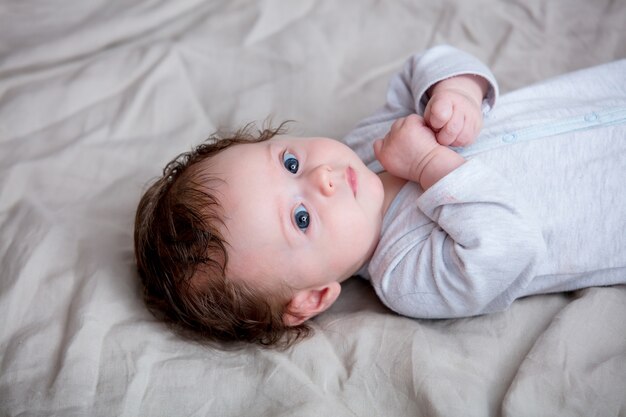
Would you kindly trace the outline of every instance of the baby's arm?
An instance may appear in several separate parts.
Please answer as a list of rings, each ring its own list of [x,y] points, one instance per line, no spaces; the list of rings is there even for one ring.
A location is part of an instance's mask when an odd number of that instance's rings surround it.
[[[426,318],[444,318],[468,316],[499,311],[507,307],[534,278],[546,248],[541,228],[532,211],[510,183],[496,171],[475,158],[464,163],[424,192],[406,193],[395,204],[388,215],[393,219],[382,233],[375,257],[370,261],[368,272],[378,295],[389,308],[403,315]]]
[[[425,120],[417,115],[413,114],[406,117],[397,119],[393,124],[388,134],[382,139],[374,142],[374,150],[377,158],[385,169],[393,175],[420,184],[425,191],[442,178],[460,166],[465,162],[464,158],[452,150],[438,143],[432,130],[425,124]]]

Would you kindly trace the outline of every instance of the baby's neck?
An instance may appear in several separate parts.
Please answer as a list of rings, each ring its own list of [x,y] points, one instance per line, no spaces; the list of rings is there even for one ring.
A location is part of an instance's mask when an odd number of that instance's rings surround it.
[[[391,204],[391,203],[398,193],[402,187],[406,184],[406,180],[396,177],[385,171],[381,172],[378,175],[382,182],[384,190],[383,213],[383,217]]]

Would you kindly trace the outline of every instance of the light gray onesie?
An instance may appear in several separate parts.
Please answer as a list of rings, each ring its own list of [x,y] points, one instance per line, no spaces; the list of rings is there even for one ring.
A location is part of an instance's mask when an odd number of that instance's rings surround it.
[[[485,115],[484,128],[473,146],[458,150],[468,161],[424,192],[417,183],[407,183],[398,194],[385,215],[379,245],[362,275],[370,280],[383,303],[402,315],[423,318],[447,318],[476,315],[504,310],[517,298],[534,294],[573,290],[585,287],[626,283],[626,60],[568,74],[498,97],[497,85],[491,72],[475,58],[448,46],[439,46],[410,58],[401,72],[391,80],[385,106],[372,116],[364,120],[344,139],[375,172],[383,171],[372,150],[372,141],[384,136],[395,119],[413,113],[422,114],[427,100],[426,90],[438,81],[459,74],[476,74],[484,77],[492,84],[483,106]]]

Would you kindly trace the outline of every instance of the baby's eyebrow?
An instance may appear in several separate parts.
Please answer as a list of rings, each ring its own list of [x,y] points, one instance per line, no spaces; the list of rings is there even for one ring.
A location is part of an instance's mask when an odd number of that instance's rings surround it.
[[[273,166],[276,162],[274,159],[273,144],[268,142],[267,145],[267,154],[266,152],[267,159],[267,163]]]
[[[294,248],[294,243],[292,237],[293,236],[291,228],[292,223],[290,220],[290,212],[284,209],[285,205],[279,203],[277,213],[278,211],[278,222],[279,220],[282,235],[289,248]]]

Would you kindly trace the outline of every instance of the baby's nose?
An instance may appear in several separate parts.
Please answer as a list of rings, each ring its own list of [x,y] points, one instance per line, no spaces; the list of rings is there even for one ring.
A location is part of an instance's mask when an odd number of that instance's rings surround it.
[[[332,168],[327,165],[321,165],[316,168],[312,173],[312,178],[314,182],[316,188],[325,196],[332,196],[335,192],[335,184],[333,183],[332,172]]]

